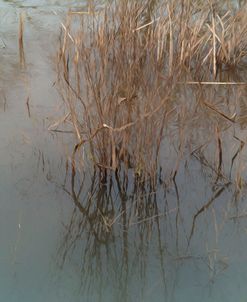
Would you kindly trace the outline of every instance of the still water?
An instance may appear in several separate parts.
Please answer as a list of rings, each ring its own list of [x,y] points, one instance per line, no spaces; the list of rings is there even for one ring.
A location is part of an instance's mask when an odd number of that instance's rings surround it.
[[[68,7],[84,8],[80,1],[56,1],[48,0],[0,1],[0,197],[0,301],[18,302],[41,301],[53,302],[60,301],[168,301],[172,302],[189,301],[247,301],[247,208],[244,185],[240,191],[235,185],[222,182],[215,187],[215,176],[212,168],[196,156],[188,156],[183,159],[175,181],[167,185],[162,184],[155,190],[112,178],[107,185],[102,185],[95,174],[89,169],[84,173],[78,171],[75,177],[71,172],[68,159],[72,151],[73,134],[48,131],[64,113],[61,98],[56,88],[56,74],[55,59],[61,23]],[[239,153],[239,141],[233,139],[233,132],[245,142],[246,134],[245,127],[237,127],[224,134],[231,145],[225,145],[225,170],[229,171],[233,158],[236,172],[238,166],[245,163],[245,145]],[[24,13],[24,47],[26,68],[21,68],[19,62],[18,31],[20,13]],[[163,160],[174,161],[170,153]]]

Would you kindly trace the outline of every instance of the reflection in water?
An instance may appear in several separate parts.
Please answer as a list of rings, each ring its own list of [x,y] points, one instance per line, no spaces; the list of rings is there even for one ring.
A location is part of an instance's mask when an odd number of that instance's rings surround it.
[[[242,211],[241,198],[235,203],[238,189],[233,182],[227,181],[222,177],[218,185],[214,182],[210,184],[210,179],[218,179],[217,170],[212,172],[216,176],[212,178],[210,166],[205,170],[204,162],[191,158],[187,163],[183,162],[175,180],[167,183],[161,181],[154,187],[149,184],[144,184],[141,180],[122,177],[115,173],[107,174],[107,181],[102,183],[102,176],[98,170],[93,171],[91,178],[87,177],[90,173],[83,173],[75,170],[73,165],[67,169],[65,181],[61,187],[70,197],[74,204],[74,209],[69,221],[65,226],[65,234],[58,252],[58,262],[63,272],[73,262],[77,267],[77,274],[81,281],[80,293],[90,301],[149,301],[154,294],[157,301],[176,301],[183,290],[178,289],[185,270],[191,279],[190,288],[196,291],[196,302],[199,296],[208,302],[208,296],[219,276],[223,274],[228,268],[229,261],[226,251],[221,250],[220,240],[227,238],[226,231],[233,216],[238,215],[238,211]],[[185,174],[189,179],[190,186],[186,185]],[[203,295],[198,288],[204,288]],[[203,196],[208,196],[206,202]],[[207,190],[208,192],[202,195]]]
[[[120,179],[117,174],[109,176],[107,184],[101,182],[101,176],[94,171],[90,183],[90,189],[85,191],[87,181],[84,174],[81,183],[72,168],[70,178],[63,188],[66,193],[70,195],[75,206],[72,216],[66,228],[64,239],[59,251],[60,259],[60,265],[64,266],[71,254],[81,251],[80,257],[80,271],[82,290],[85,296],[99,295],[98,301],[105,300],[100,295],[106,292],[106,288],[110,287],[113,291],[110,301],[131,301],[135,296],[141,300],[154,290],[150,287],[148,273],[152,264],[149,260],[151,250],[151,246],[157,248],[155,252],[157,258],[154,264],[161,278],[155,286],[163,288],[165,284],[165,274],[164,261],[165,247],[161,237],[160,218],[171,213],[177,209],[163,212],[159,210],[157,202],[157,193],[150,187],[136,181],[129,187],[130,183]],[[133,288],[133,281],[138,285],[138,290]]]

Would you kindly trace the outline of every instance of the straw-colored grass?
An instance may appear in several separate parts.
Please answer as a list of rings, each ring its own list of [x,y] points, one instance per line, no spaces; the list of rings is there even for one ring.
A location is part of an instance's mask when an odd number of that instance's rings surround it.
[[[96,166],[102,171],[132,171],[143,180],[148,178],[155,179],[161,166],[160,158],[168,143],[173,141],[172,136],[176,137],[177,159],[171,173],[172,178],[176,175],[180,160],[187,145],[192,139],[188,133],[189,126],[209,128],[204,141],[219,137],[223,123],[235,123],[235,116],[232,106],[225,107],[234,86],[242,91],[246,90],[246,79],[237,80],[232,74],[247,63],[247,6],[236,9],[233,4],[217,1],[196,1],[185,0],[149,1],[115,0],[98,11],[92,1],[87,12],[70,11],[66,21],[63,25],[58,60],[59,87],[68,111],[65,120],[72,124],[77,140],[74,154],[84,151]],[[179,130],[174,134],[174,127]],[[198,146],[202,142],[197,141]]]

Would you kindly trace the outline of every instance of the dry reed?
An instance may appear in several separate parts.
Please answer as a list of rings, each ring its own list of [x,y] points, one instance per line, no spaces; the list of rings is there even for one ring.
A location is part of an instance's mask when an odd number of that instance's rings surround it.
[[[18,38],[19,44],[19,59],[20,65],[21,67],[25,67],[25,59],[24,44],[23,40],[24,32],[24,16],[22,12],[19,17],[19,34]]]
[[[116,0],[98,12],[92,4],[86,12],[69,12],[66,22],[63,26],[58,61],[59,88],[68,110],[66,121],[71,121],[77,140],[74,155],[84,149],[96,167],[106,174],[110,170],[127,173],[131,169],[141,180],[156,179],[161,165],[161,155],[171,140],[176,144],[177,160],[170,175],[175,177],[186,146],[192,141],[191,134],[185,132],[195,124],[208,130],[206,140],[216,136],[221,162],[222,156],[220,132],[225,122],[235,123],[235,115],[231,107],[225,107],[227,100],[222,101],[222,89],[225,99],[229,98],[228,92],[233,90],[235,85],[239,89],[246,90],[246,79],[238,80],[229,74],[246,64],[247,52],[247,5],[237,9],[230,5],[221,5],[220,1],[210,1],[210,5],[201,1],[193,2],[188,0],[176,1],[172,0],[164,1],[132,1],[128,0],[120,1]],[[218,170],[222,171],[221,163],[218,163]],[[178,129],[174,135],[174,126]]]

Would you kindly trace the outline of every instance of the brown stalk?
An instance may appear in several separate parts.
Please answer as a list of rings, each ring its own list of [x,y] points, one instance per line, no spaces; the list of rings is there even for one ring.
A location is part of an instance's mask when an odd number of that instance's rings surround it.
[[[19,59],[20,65],[21,67],[25,67],[25,59],[24,44],[23,40],[24,32],[24,14],[22,13],[20,13],[19,18],[19,34],[18,38],[19,44]]]

